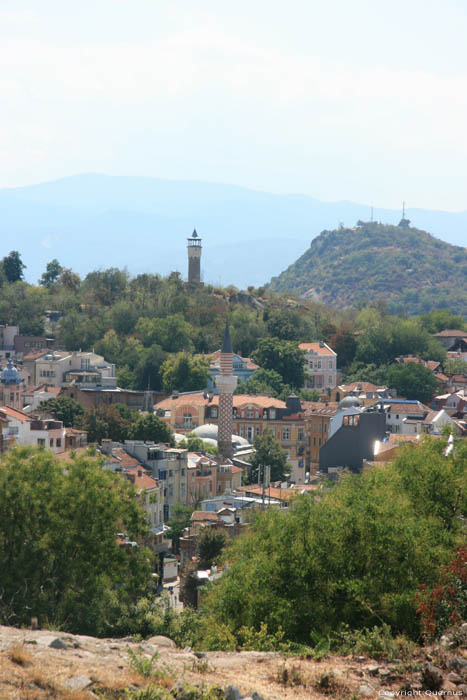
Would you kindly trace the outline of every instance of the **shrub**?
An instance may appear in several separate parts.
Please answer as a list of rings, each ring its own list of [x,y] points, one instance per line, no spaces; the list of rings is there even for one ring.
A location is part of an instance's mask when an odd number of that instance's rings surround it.
[[[415,599],[418,605],[417,612],[419,614],[424,638],[428,642],[438,637],[450,627],[454,626],[467,618],[467,548],[458,548],[456,556],[442,572],[441,577],[441,583],[430,591],[426,585],[421,585]]]

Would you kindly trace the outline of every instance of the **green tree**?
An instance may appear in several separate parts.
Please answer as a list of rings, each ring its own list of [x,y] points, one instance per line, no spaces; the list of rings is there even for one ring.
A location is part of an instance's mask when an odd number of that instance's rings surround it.
[[[188,434],[185,439],[178,442],[178,446],[182,449],[187,449],[191,452],[207,452],[213,455],[218,455],[218,448],[205,441],[199,437],[193,434]]]
[[[298,347],[298,343],[291,341],[284,341],[277,338],[264,338],[259,340],[256,350],[251,355],[252,359],[264,369],[276,371],[282,378],[283,382],[297,388],[303,387],[304,381],[304,361],[305,353]]]
[[[77,422],[77,427],[87,431],[88,435],[88,442],[92,443],[96,442],[99,443],[104,439],[110,439],[117,442],[123,442],[130,437],[132,425],[130,420],[122,416],[120,412],[116,406],[102,407],[97,408],[93,407],[86,410],[81,418]]]
[[[430,333],[434,334],[446,329],[464,330],[466,328],[465,321],[461,315],[455,315],[448,309],[437,309],[420,317],[420,321],[423,327]]]
[[[139,415],[132,425],[129,431],[130,438],[135,440],[159,442],[169,444],[173,444],[173,434],[168,424],[156,415],[152,414]]]
[[[62,421],[65,427],[73,427],[79,418],[84,415],[84,410],[82,406],[74,400],[68,397],[60,397],[45,400],[40,403],[39,408],[48,412],[55,416],[57,420]]]
[[[280,374],[274,370],[268,369],[268,370],[260,368],[250,377],[244,382],[239,382],[235,391],[236,394],[243,394],[260,395],[269,394],[275,397],[279,396],[287,389]],[[290,392],[290,387],[287,387],[288,394]]]
[[[267,336],[266,326],[261,316],[256,312],[248,310],[242,307],[237,307],[230,316],[230,326],[233,349],[243,357],[249,357],[256,346],[259,338]],[[226,324],[218,324],[221,328]]]
[[[0,616],[3,624],[30,625],[31,614],[37,617],[40,625],[77,633],[99,636],[126,633],[133,609],[138,599],[150,591],[152,566],[149,551],[141,547],[133,548],[131,556],[118,545],[116,533],[124,529],[132,541],[140,541],[148,533],[145,517],[134,489],[127,480],[101,469],[98,460],[87,457],[77,457],[67,462],[67,469],[50,451],[18,448],[7,453],[1,460],[0,477],[0,516],[2,524],[0,535],[1,587]]]
[[[8,282],[12,283],[13,282],[21,281],[24,278],[23,271],[27,266],[22,262],[19,251],[11,251],[8,256],[5,256],[2,261],[3,265],[3,272]]]
[[[416,447],[408,448],[401,462],[355,475],[346,475],[333,487],[321,491],[319,500],[304,496],[296,498],[286,512],[267,511],[257,517],[246,535],[234,542],[228,553],[228,570],[210,592],[205,602],[206,612],[214,614],[218,623],[228,624],[236,634],[243,625],[258,630],[265,623],[270,633],[282,630],[288,640],[310,644],[314,635],[327,636],[344,624],[355,630],[387,623],[395,633],[405,633],[417,639],[419,631],[414,595],[421,584],[431,586],[439,580],[440,570],[451,557],[456,543],[463,538],[461,517],[466,513],[464,497],[458,502],[458,489],[464,488],[467,469],[467,448],[461,444],[449,457],[444,457],[445,441],[428,438],[419,455]],[[441,498],[437,504],[439,486]]]
[[[209,568],[217,561],[226,545],[226,537],[223,531],[208,527],[201,532],[197,543],[197,554],[200,559],[199,567],[203,569]]]
[[[53,259],[53,260],[46,264],[46,271],[42,275],[39,284],[48,288],[51,288],[57,281],[64,270],[57,259]]]
[[[454,374],[467,374],[467,362],[462,359],[457,359],[453,360],[449,359],[444,362],[444,372],[449,375]]]
[[[186,353],[178,353],[167,358],[161,367],[162,383],[164,391],[169,393],[175,389],[178,391],[194,391],[204,389],[207,385],[209,370],[209,361],[205,358],[197,356],[193,357]]]
[[[430,370],[421,364],[411,362],[403,364],[397,364],[390,367],[387,373],[387,385],[396,390],[398,395],[411,400],[418,400],[425,404],[430,403],[439,386],[438,382]]]
[[[184,531],[190,524],[190,519],[193,511],[190,507],[179,504],[174,506],[172,516],[167,523],[170,529],[166,537],[172,541],[172,547],[175,554],[179,554],[179,541],[182,536]]]
[[[267,429],[262,434],[257,436],[254,441],[255,453],[251,460],[251,482],[255,484],[258,480],[258,470],[260,470],[260,476],[262,481],[265,467],[270,467],[270,475],[271,481],[284,480],[287,467],[287,453],[275,439],[271,430]]]

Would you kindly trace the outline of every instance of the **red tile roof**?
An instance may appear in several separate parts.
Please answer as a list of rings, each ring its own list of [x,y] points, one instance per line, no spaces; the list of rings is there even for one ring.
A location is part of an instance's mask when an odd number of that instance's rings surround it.
[[[158,486],[158,482],[140,467],[130,467],[125,470],[124,475],[128,478],[130,475],[135,477],[134,482],[132,478],[130,479],[134,484],[136,488],[143,490],[147,490],[155,488]]]
[[[190,518],[191,522],[218,521],[219,517],[216,512],[198,511],[193,512]]]
[[[176,399],[171,397],[161,401],[155,405],[155,409],[170,410],[174,410],[181,406],[218,406],[219,402],[219,395],[213,396],[211,400],[205,397],[204,392],[197,392],[195,393],[184,394],[178,395]],[[239,394],[233,396],[233,406],[239,408],[248,404],[253,404],[259,407],[266,408],[286,408],[285,402],[272,397],[252,395],[245,395]]]
[[[325,344],[323,346],[318,342],[313,343],[300,343],[299,346],[300,350],[308,351],[312,350],[319,355],[326,356],[334,356],[336,353]]]
[[[434,337],[448,338],[453,337],[461,337],[466,338],[467,336],[467,331],[463,330],[445,329],[435,334],[434,333]]]
[[[378,390],[382,391],[388,388],[385,386],[379,386],[374,384],[370,382],[362,381],[356,381],[346,385],[342,385],[338,388],[346,392],[358,391],[362,393],[372,392],[376,392]]]
[[[4,406],[0,406],[0,412],[11,418],[18,420],[22,422],[28,422],[32,421],[32,418],[22,411],[10,407]]]

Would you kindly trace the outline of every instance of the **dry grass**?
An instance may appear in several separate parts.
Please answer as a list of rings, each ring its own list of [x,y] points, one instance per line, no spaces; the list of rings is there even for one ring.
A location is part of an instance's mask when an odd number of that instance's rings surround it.
[[[31,660],[31,654],[27,652],[22,644],[16,643],[7,651],[7,655],[10,660],[14,663],[20,666],[26,666]]]

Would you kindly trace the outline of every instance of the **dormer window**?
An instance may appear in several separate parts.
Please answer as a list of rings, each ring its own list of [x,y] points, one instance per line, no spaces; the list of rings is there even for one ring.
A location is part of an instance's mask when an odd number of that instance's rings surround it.
[[[269,416],[271,420],[274,420],[276,417],[276,413],[275,409],[271,408],[269,412]]]

